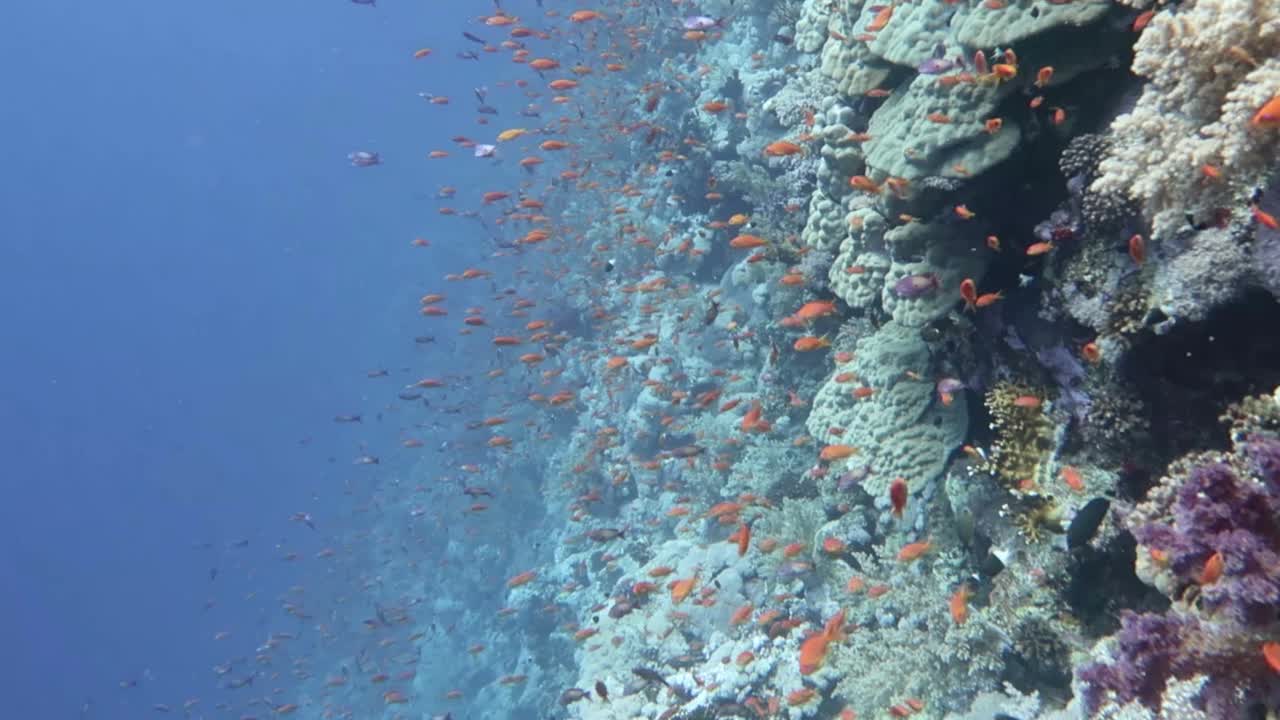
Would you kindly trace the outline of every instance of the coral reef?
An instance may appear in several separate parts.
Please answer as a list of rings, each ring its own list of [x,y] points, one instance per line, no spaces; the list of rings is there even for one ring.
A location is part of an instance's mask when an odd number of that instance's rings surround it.
[[[937,402],[932,383],[914,379],[907,373],[922,375],[929,372],[929,348],[915,328],[891,322],[858,342],[853,363],[838,368],[817,392],[806,424],[811,435],[824,443],[849,443],[862,451],[852,462],[868,465],[872,471],[860,484],[878,503],[887,505],[889,484],[898,477],[907,478],[915,493],[940,477],[952,452],[962,443],[967,427],[966,401],[960,397],[949,407]],[[841,374],[851,372],[856,381],[841,380]],[[859,387],[872,389],[868,395],[856,391]]]

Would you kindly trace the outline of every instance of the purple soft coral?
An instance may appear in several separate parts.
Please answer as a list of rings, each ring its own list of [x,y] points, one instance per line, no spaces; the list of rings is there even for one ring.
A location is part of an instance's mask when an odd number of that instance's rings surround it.
[[[1092,714],[1110,699],[1122,704],[1136,701],[1159,712],[1169,680],[1206,677],[1196,703],[1211,717],[1241,717],[1246,706],[1256,702],[1274,711],[1280,705],[1280,679],[1259,656],[1257,640],[1273,631],[1280,616],[1280,438],[1264,433],[1238,434],[1233,457],[1198,459],[1183,475],[1171,474],[1128,519],[1135,538],[1149,550],[1159,551],[1166,566],[1183,587],[1198,587],[1199,612],[1189,607],[1162,615],[1125,613],[1109,660],[1083,666],[1076,672],[1084,687],[1084,701]],[[1220,576],[1205,577],[1205,562],[1217,552],[1224,559]]]
[[[1121,660],[1113,664],[1095,663],[1084,666],[1077,671],[1080,679],[1086,683],[1085,704],[1090,714],[1096,713],[1105,699],[1103,693],[1109,691],[1115,694],[1115,699],[1122,704],[1137,700],[1154,709],[1159,709],[1166,684],[1175,672],[1175,661],[1183,652],[1184,633],[1188,628],[1184,623],[1195,623],[1194,619],[1186,620],[1178,617],[1126,612],[1121,616],[1121,628],[1115,638],[1116,645],[1115,656]]]
[[[1215,553],[1220,553],[1225,563],[1221,577],[1199,589],[1203,606],[1212,613],[1223,612],[1238,624],[1255,627],[1273,622],[1280,607],[1280,473],[1274,472],[1280,465],[1280,446],[1275,439],[1253,436],[1242,445],[1245,458],[1262,458],[1262,462],[1253,461],[1254,468],[1268,470],[1255,478],[1243,478],[1226,462],[1213,462],[1195,466],[1178,487],[1170,517],[1136,525],[1132,530],[1139,543],[1165,553],[1171,571],[1184,583],[1199,583],[1205,562]]]

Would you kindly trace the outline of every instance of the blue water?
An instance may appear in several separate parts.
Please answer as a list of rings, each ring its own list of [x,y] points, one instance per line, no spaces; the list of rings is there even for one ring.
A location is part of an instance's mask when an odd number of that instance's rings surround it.
[[[0,501],[0,634],[5,718],[137,718],[158,702],[177,706],[191,697],[213,716],[213,704],[228,695],[210,669],[234,657],[248,656],[281,622],[280,602],[286,587],[307,585],[313,594],[338,592],[310,563],[280,557],[297,550],[307,559],[351,526],[351,505],[378,475],[351,465],[364,440],[388,463],[408,462],[395,446],[395,418],[373,419],[399,379],[368,380],[365,371],[389,367],[398,378],[451,371],[447,354],[428,354],[414,344],[416,298],[452,269],[428,263],[408,243],[416,235],[431,237],[433,263],[463,267],[483,256],[466,224],[441,225],[433,211],[436,186],[451,183],[473,188],[488,170],[464,154],[428,165],[425,153],[472,126],[470,88],[494,78],[479,65],[453,60],[454,50],[469,49],[457,33],[476,8],[387,0],[376,9],[336,0],[9,3],[0,15],[0,62],[5,66],[4,169],[0,172],[0,422],[3,423],[4,500]],[[434,45],[447,59],[448,73],[406,58],[406,48]],[[381,168],[353,168],[346,153],[368,148],[388,161]],[[452,107],[429,106],[415,94],[422,90],[458,98]],[[364,413],[363,426],[335,425],[336,413]],[[288,519],[299,510],[317,518],[317,533]]]

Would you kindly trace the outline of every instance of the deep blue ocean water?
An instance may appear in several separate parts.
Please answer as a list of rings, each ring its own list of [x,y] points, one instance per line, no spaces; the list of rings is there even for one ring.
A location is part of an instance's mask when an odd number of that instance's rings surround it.
[[[272,629],[284,589],[295,584],[336,591],[282,554],[296,550],[308,557],[351,520],[343,483],[361,481],[351,464],[365,439],[381,443],[384,464],[398,462],[392,425],[369,429],[388,389],[365,377],[366,370],[410,368],[419,375],[449,372],[447,352],[428,355],[413,344],[416,297],[436,285],[444,271],[408,247],[414,235],[430,237],[433,262],[470,263],[484,254],[462,224],[439,224],[432,200],[439,184],[476,188],[490,169],[462,153],[428,164],[424,155],[473,123],[471,87],[493,79],[493,69],[452,59],[469,12],[457,5],[386,0],[373,9],[342,0],[191,3],[42,1],[8,4],[0,14],[0,52],[7,88],[0,195],[0,409],[4,484],[0,508],[2,683],[6,718],[75,718],[87,701],[92,719],[141,718],[154,704],[200,698],[207,713],[221,696],[211,666],[250,654]],[[345,155],[366,148],[387,158],[380,168],[352,168]],[[409,62],[405,49],[435,46],[448,65]],[[428,106],[417,91],[455,96],[451,107]],[[334,414],[364,412],[365,426],[335,425]],[[299,510],[314,514],[319,533],[288,519]]]

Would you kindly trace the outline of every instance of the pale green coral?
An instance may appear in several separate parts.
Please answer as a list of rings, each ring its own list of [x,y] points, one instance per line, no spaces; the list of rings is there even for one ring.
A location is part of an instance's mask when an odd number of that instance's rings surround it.
[[[937,46],[949,44],[950,25],[953,6],[942,0],[923,0],[913,3],[895,3],[888,24],[878,31],[871,31],[867,28],[877,19],[877,12],[865,12],[855,26],[854,35],[868,34],[872,38],[866,43],[873,54],[890,62],[912,68],[933,57]]]
[[[873,470],[862,486],[880,502],[887,502],[887,488],[896,476],[906,478],[914,490],[942,475],[950,455],[962,443],[967,429],[966,399],[959,395],[949,407],[937,402],[932,381],[913,380],[906,373],[911,371],[919,377],[930,377],[930,350],[917,329],[892,322],[858,341],[851,369],[859,379],[857,384],[837,382],[834,375],[818,390],[807,424],[810,434],[824,443],[846,443],[861,448],[860,464],[868,464]],[[854,388],[861,386],[873,389],[871,396],[860,399],[853,395]],[[832,428],[842,428],[842,433],[836,434]]]
[[[963,4],[959,6],[952,24],[955,40],[968,47],[985,48],[1008,47],[1051,29],[1063,27],[1082,27],[1100,20],[1112,6],[1106,2],[1079,2],[1057,3],[1040,0],[1009,0],[1003,7],[994,10],[986,3]]]
[[[940,76],[917,75],[907,87],[896,90],[879,110],[872,116],[868,131],[872,138],[864,144],[867,165],[879,174],[913,180],[933,176],[964,179],[981,173],[1007,158],[1019,144],[1021,132],[1015,123],[1007,120],[1001,130],[993,133],[986,130],[985,122],[996,115],[1000,101],[1014,88],[1010,83],[999,84],[984,82],[944,84]]]
[[[895,261],[888,271],[882,295],[882,305],[899,324],[918,328],[947,313],[959,303],[959,288],[963,279],[970,278],[980,281],[986,262],[986,251],[976,231],[970,227],[951,224],[914,222],[898,226],[885,234],[885,241],[896,258],[924,257],[917,261]],[[936,280],[937,288],[914,297],[900,297],[893,286],[899,279],[912,275],[929,275]]]

